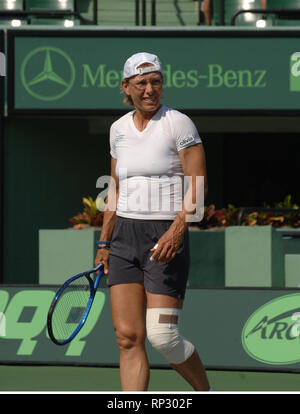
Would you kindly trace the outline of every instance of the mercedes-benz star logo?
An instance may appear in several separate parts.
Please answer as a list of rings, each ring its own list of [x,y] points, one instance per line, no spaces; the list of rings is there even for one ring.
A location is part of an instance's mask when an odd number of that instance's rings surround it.
[[[50,46],[46,46],[37,48],[30,52],[23,61],[21,67],[21,79],[24,87],[28,93],[39,100],[48,101],[56,100],[66,95],[73,86],[75,78],[75,68],[73,63],[69,56],[65,52],[58,48]]]

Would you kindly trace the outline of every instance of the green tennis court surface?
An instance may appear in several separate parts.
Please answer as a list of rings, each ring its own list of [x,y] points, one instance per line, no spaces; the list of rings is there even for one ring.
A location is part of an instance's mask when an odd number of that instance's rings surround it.
[[[0,391],[116,391],[120,391],[119,368],[85,367],[30,366],[14,366],[2,365],[0,368]],[[208,376],[214,391],[300,391],[300,374],[290,373],[239,372],[219,371],[208,371]],[[151,372],[149,391],[192,391],[191,387],[173,370],[163,370],[153,369]]]

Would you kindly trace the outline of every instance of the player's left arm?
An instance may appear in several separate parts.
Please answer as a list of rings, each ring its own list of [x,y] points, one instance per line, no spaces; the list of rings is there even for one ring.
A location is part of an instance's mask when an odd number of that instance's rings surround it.
[[[195,211],[187,211],[185,207],[191,201],[193,205],[197,204],[197,201],[204,201],[208,191],[208,187],[206,165],[206,158],[204,148],[202,142],[197,144],[183,149],[178,153],[181,162],[184,175],[189,184],[188,190],[185,197],[182,210],[184,215],[189,214],[195,213]],[[203,200],[197,200],[197,194],[203,185]],[[191,179],[187,178],[191,176]],[[197,176],[198,178],[198,184],[197,181]]]
[[[196,219],[192,221],[197,221],[197,212],[199,208],[204,207],[204,200],[208,190],[205,153],[202,142],[182,149],[178,153],[181,162],[185,180],[188,182],[188,187],[183,200],[182,207],[169,229],[158,241],[158,247],[150,250],[154,252],[152,256],[155,262],[169,262],[174,258],[179,247],[184,233],[191,221],[189,218],[194,215]]]

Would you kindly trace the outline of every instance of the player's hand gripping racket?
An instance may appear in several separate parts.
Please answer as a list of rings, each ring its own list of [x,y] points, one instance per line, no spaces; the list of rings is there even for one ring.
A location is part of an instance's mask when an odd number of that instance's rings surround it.
[[[63,345],[69,343],[79,332],[85,323],[92,305],[100,280],[104,272],[104,266],[102,263],[92,269],[69,278],[60,288],[57,292],[50,306],[47,319],[47,327],[50,338],[56,345]]]

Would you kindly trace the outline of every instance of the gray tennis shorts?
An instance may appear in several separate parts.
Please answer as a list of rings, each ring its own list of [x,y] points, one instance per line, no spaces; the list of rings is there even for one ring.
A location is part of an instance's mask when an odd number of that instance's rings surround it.
[[[154,253],[149,250],[153,248],[161,236],[168,230],[172,223],[170,220],[145,220],[124,218],[117,215],[117,218],[112,236],[109,260],[109,271],[107,281],[107,286],[136,282],[143,282],[146,292],[157,294],[162,294],[178,298],[184,298],[188,276],[190,260],[189,247],[189,237],[188,230],[185,232],[176,255],[169,263],[155,263],[150,261],[150,257]]]

